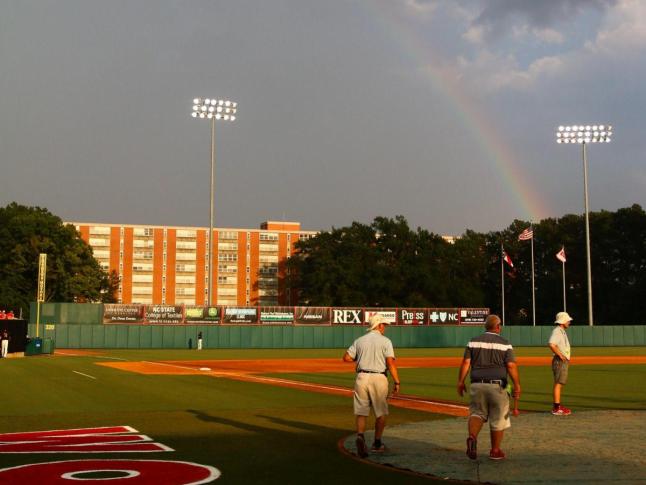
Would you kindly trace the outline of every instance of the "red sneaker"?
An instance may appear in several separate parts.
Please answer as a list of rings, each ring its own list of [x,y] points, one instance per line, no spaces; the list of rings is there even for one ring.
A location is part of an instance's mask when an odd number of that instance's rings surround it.
[[[475,437],[469,436],[466,442],[467,447],[466,451],[466,455],[472,460],[476,460],[477,458],[477,441]]]
[[[489,458],[492,460],[501,460],[505,459],[505,453],[500,449],[493,449],[490,451]]]
[[[557,408],[553,408],[552,412],[550,412],[554,415],[561,416],[567,416],[571,414],[571,410],[563,406],[559,405]]]

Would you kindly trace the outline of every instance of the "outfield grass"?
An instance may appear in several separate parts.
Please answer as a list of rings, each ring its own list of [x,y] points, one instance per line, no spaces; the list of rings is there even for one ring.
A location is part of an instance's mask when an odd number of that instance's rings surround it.
[[[117,425],[128,425],[177,450],[171,453],[147,454],[143,459],[184,460],[214,466],[224,473],[217,483],[371,483],[428,483],[429,480],[374,467],[340,454],[337,449],[337,440],[353,432],[352,401],[348,398],[197,375],[140,375],[95,364],[116,358],[134,361],[233,359],[341,357],[343,349],[263,350],[211,350],[198,351],[182,350],[101,350],[102,356],[36,357],[0,360],[0,380],[3,390],[1,402],[0,433]],[[564,392],[564,401],[577,411],[605,407],[615,409],[646,409],[646,388],[641,385],[645,366],[622,365],[618,366],[572,366],[571,380]],[[403,392],[459,401],[455,391],[456,369],[402,369]],[[524,392],[521,409],[544,409],[550,403],[551,375],[548,367],[521,368]],[[0,455],[0,465],[4,467],[37,462],[89,458],[79,454],[53,455]],[[352,387],[354,375],[350,364],[347,374],[282,375],[287,378],[335,384]],[[395,407],[389,419],[391,424],[448,418]],[[576,348],[574,355],[645,355],[645,348]],[[462,349],[397,349],[398,356],[461,356]],[[517,355],[548,355],[546,349],[516,349]],[[142,458],[122,453],[91,456],[95,458]]]
[[[396,484],[425,483],[425,479],[408,476],[355,461],[337,451],[337,441],[353,431],[352,403],[346,398],[204,376],[141,375],[96,365],[97,357],[42,357],[0,360],[0,380],[3,384],[2,411],[0,418],[0,433],[120,425],[128,425],[177,451],[170,453],[158,453],[134,456],[125,453],[92,455],[91,458],[163,459],[195,462],[216,467],[223,472],[217,483],[245,484],[252,483],[284,484],[295,483],[355,483],[366,480],[376,483],[383,481]],[[89,458],[83,454],[48,455],[42,454],[24,455],[0,454],[0,466],[5,467],[38,462]],[[183,360],[185,356],[175,351],[141,352],[127,351],[131,360]],[[391,424],[429,419],[429,414],[405,410],[392,417]],[[106,356],[124,358],[124,352],[110,352]],[[203,351],[198,358],[214,358]],[[75,373],[80,372],[95,379]]]

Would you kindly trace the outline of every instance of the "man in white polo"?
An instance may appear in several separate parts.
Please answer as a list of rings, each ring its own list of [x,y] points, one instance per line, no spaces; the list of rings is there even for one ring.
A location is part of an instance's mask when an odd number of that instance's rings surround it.
[[[400,391],[400,382],[395,361],[395,356],[391,340],[384,336],[385,328],[389,323],[381,314],[375,314],[369,320],[369,328],[367,334],[355,340],[353,344],[348,348],[343,357],[343,362],[356,362],[356,376],[354,392],[354,413],[356,417],[356,424],[357,434],[356,443],[358,455],[363,458],[369,456],[364,434],[371,406],[376,417],[375,426],[375,437],[371,452],[382,453],[386,449],[381,440],[385,428],[388,411],[387,399],[389,390],[387,373],[390,372],[394,381],[393,395]]]
[[[556,314],[555,324],[557,325],[552,332],[548,344],[554,354],[552,362],[552,369],[554,378],[553,395],[553,402],[552,415],[566,416],[571,414],[571,410],[561,405],[561,395],[562,387],[567,383],[568,377],[568,371],[571,353],[570,343],[566,331],[572,320],[567,312],[560,312]]]

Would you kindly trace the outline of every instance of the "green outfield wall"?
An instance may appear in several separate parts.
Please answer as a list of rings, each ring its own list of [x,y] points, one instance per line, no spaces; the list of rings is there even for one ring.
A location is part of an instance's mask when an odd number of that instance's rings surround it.
[[[35,323],[37,312],[36,303],[31,303],[30,314],[29,335],[53,339],[57,348],[122,348],[139,349],[168,348],[179,349],[196,347],[197,334],[202,331],[204,348],[345,348],[366,330],[365,324],[349,325],[328,324],[324,325],[309,325],[268,323],[244,324],[230,324],[184,323],[180,324],[128,323],[104,323],[104,308],[103,304],[45,303],[40,305],[38,329]],[[481,325],[398,325],[389,326],[388,336],[396,347],[402,348],[445,347],[463,347],[471,337],[484,331]],[[571,325],[568,332],[572,346],[646,346],[646,325],[609,325],[603,326]],[[502,334],[516,346],[545,346],[554,325],[534,326],[507,326]]]
[[[87,324],[54,324],[45,322],[39,325],[38,336],[54,339],[56,348],[118,348],[141,349],[163,348],[176,349],[196,348],[197,333],[202,331],[204,348],[345,348],[356,338],[365,333],[365,327],[347,326],[242,325],[167,325]],[[462,347],[474,336],[482,332],[482,327],[452,326],[431,326],[405,327],[392,325],[388,329],[387,334],[395,346],[401,348],[438,347]],[[568,331],[573,346],[646,346],[646,326],[571,326]],[[531,327],[517,326],[504,328],[503,335],[515,346],[545,346],[553,327],[552,325]],[[29,327],[29,336],[36,336],[36,325],[32,323]]]

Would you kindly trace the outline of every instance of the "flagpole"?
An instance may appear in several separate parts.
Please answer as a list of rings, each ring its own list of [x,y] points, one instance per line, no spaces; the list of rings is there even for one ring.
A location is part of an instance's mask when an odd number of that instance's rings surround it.
[[[501,241],[500,262],[501,260],[501,284],[502,292],[501,290],[502,298],[502,325],[505,326],[505,300],[504,269],[504,249]]]
[[[563,311],[567,312],[566,303],[566,288],[565,269],[565,261],[562,261],[562,265],[563,285]]]
[[[533,322],[533,326],[537,325],[536,324],[536,316],[535,293],[535,279],[534,256],[534,244],[533,229],[533,225],[529,225],[532,231],[531,244],[531,258],[532,280],[532,302]]]

